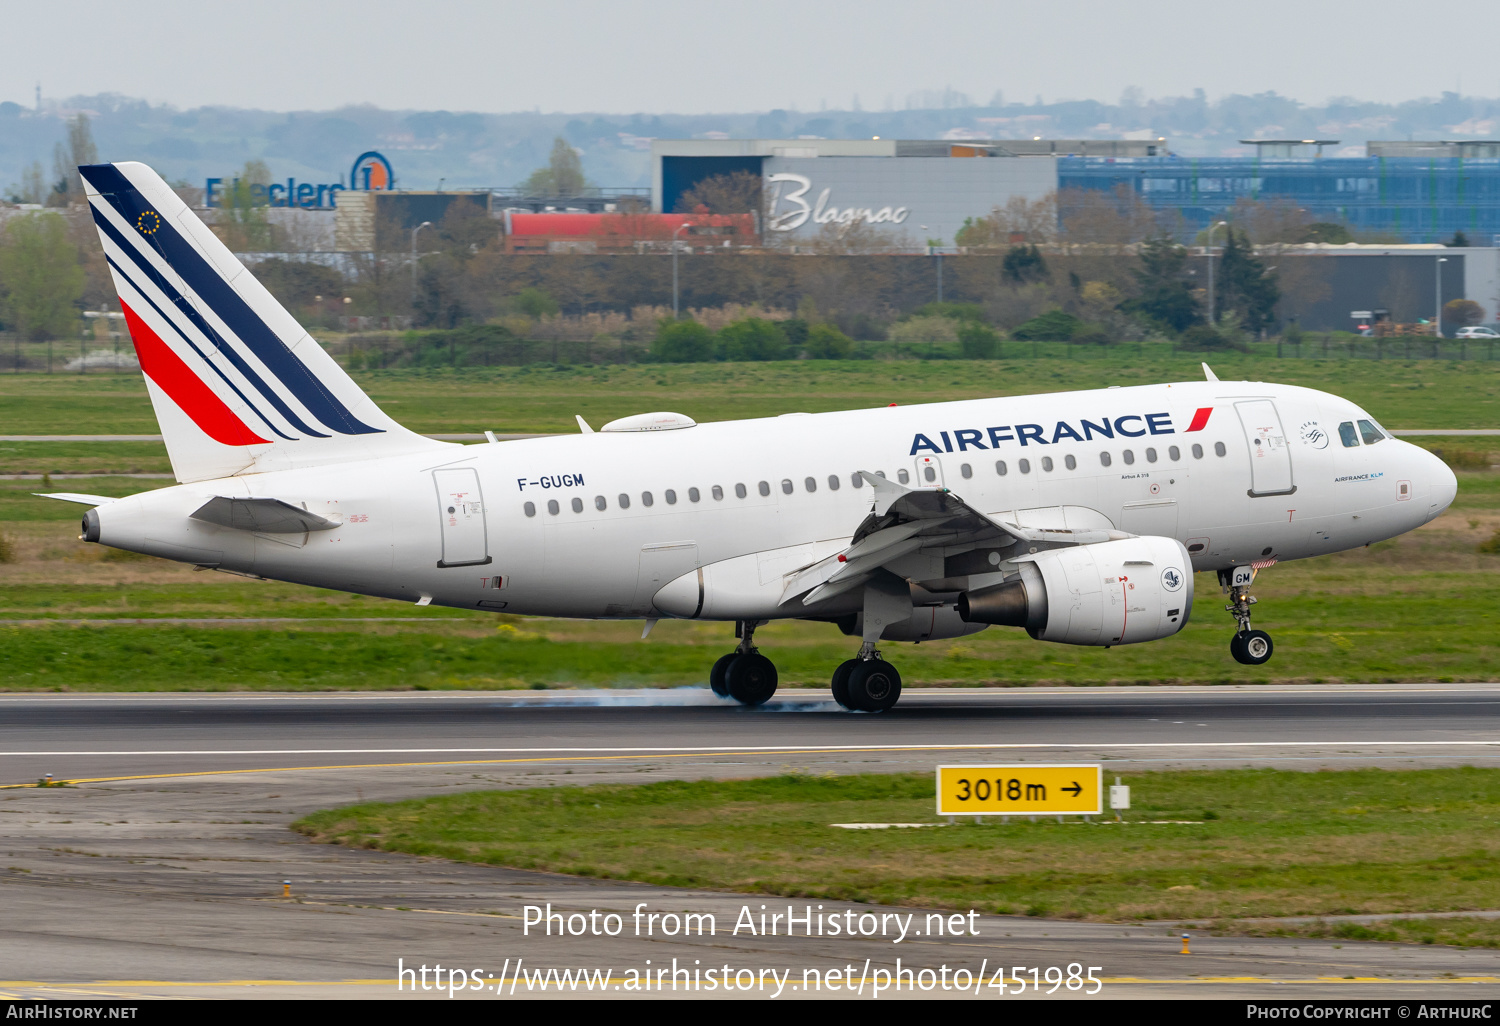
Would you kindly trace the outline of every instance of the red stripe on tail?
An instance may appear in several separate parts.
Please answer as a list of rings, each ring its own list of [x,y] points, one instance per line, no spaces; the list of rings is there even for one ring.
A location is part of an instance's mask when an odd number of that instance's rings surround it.
[[[1186,432],[1194,432],[1199,431],[1205,428],[1213,411],[1212,407],[1197,409],[1190,424],[1186,429]]]
[[[221,444],[236,446],[263,444],[269,442],[252,432],[196,374],[162,340],[123,300],[121,305],[143,372],[159,387],[210,437]]]

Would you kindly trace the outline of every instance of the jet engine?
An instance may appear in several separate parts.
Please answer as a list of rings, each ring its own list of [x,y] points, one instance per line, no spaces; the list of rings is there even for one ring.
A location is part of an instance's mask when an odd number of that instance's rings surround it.
[[[1054,549],[1015,558],[1020,570],[1014,577],[999,584],[961,594],[956,604],[959,617],[971,623],[1024,627],[1033,639],[1080,645],[1110,646],[1156,640],[1177,633],[1188,621],[1194,592],[1190,558],[1184,546],[1173,538],[1147,536]]]

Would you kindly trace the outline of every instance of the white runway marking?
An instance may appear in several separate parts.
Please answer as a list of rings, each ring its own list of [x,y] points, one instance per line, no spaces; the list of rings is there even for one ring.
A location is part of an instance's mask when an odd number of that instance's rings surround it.
[[[842,752],[931,750],[1128,749],[1192,748],[1196,749],[1304,747],[1500,747],[1500,740],[1459,740],[1425,741],[1393,740],[1360,741],[1332,739],[1315,741],[1127,742],[928,743],[829,745],[803,744],[763,746],[684,746],[500,748],[458,747],[441,748],[271,749],[220,750],[204,749],[176,750],[28,750],[0,751],[0,757],[71,756],[125,757],[139,756],[370,755],[509,754],[513,755],[566,754],[660,753]]]

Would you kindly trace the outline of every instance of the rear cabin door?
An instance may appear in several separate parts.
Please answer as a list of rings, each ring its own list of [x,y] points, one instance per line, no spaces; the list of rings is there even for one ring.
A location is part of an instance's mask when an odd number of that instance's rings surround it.
[[[433,471],[440,516],[442,555],[437,564],[440,568],[489,564],[492,560],[487,550],[487,537],[484,505],[477,472],[474,468],[450,468]]]
[[[1289,444],[1274,403],[1270,399],[1238,401],[1235,405],[1245,436],[1250,458],[1251,482],[1249,494],[1254,497],[1292,494],[1295,490]]]

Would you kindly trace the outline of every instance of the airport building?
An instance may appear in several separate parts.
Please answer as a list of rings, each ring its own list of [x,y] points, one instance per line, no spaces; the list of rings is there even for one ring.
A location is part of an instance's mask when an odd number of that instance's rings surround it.
[[[1356,230],[1389,233],[1408,243],[1445,243],[1461,231],[1473,246],[1500,246],[1500,141],[1371,142],[1364,157],[1323,157],[1320,153],[1338,140],[1246,140],[1258,150],[1253,157],[1185,158],[1172,154],[1167,140],[1003,140],[962,142],[890,140],[656,140],[653,144],[652,209],[676,211],[684,194],[708,177],[746,171],[761,175],[769,204],[765,234],[794,244],[811,239],[827,225],[857,218],[879,228],[897,245],[927,242],[950,247],[966,218],[983,216],[1017,196],[1032,201],[1059,190],[1130,190],[1155,209],[1174,213],[1186,239],[1228,212],[1238,200],[1287,201],[1307,211],[1313,220],[1340,223]]]

